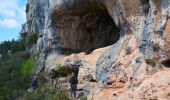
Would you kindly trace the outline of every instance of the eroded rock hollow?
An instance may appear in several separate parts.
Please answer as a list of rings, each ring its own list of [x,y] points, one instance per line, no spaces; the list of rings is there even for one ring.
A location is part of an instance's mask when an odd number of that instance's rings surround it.
[[[98,48],[103,47],[114,44],[119,38],[119,29],[116,27],[114,22],[106,10],[95,9],[97,10],[95,11],[91,11],[81,14],[80,12],[71,14],[70,13],[54,17],[52,21],[55,25],[56,29],[55,29],[57,33],[58,33],[61,40],[61,46],[62,48],[71,49],[79,51],[82,51],[89,52],[93,50]]]

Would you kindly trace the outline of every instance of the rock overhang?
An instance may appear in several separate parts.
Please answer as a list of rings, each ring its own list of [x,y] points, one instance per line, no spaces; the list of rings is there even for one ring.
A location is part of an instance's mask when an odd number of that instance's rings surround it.
[[[61,48],[69,49],[79,51],[84,51],[88,53],[95,49],[106,46],[114,44],[118,39],[119,41],[119,29],[115,24],[113,20],[109,14],[107,9],[104,5],[104,3],[93,1],[95,0],[90,0],[86,1],[82,0],[78,0],[76,1],[72,0],[72,1],[60,3],[60,7],[59,4],[53,11],[51,15],[52,24],[53,24],[55,28],[54,29],[59,36],[61,40]]]

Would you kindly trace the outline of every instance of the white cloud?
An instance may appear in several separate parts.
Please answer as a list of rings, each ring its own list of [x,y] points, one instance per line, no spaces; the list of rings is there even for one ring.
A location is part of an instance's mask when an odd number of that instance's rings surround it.
[[[25,11],[25,5],[21,5],[22,0],[2,0],[4,1],[0,3],[0,27],[2,28],[6,28],[4,27],[9,28],[18,28],[18,26],[20,26],[24,23],[26,19],[25,16],[26,18]]]
[[[14,11],[10,10],[6,11],[8,10],[0,10],[1,17],[2,16],[11,17],[15,17],[16,15]]]
[[[18,20],[12,19],[3,19],[5,20],[0,20],[0,27],[4,28],[8,28],[13,29],[14,28],[18,28],[20,24],[16,21]]]

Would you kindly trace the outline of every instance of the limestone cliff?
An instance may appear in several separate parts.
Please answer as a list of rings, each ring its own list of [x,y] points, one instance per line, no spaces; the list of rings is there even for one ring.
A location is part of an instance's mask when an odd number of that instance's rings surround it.
[[[90,53],[95,49],[111,45],[98,59],[99,60],[92,65],[96,64],[94,68],[91,69],[96,71],[95,76],[95,80],[105,86],[116,87],[118,83],[120,87],[133,86],[137,84],[141,84],[148,76],[158,71],[167,70],[166,67],[170,67],[170,51],[169,42],[170,44],[169,36],[170,28],[169,26],[170,22],[169,18],[170,18],[169,12],[170,12],[170,0],[28,0],[27,9],[26,8],[27,18],[27,22],[23,29],[23,33],[27,33],[28,35],[32,33],[39,33],[39,38],[37,44],[37,52],[41,53],[46,55],[44,62],[48,59],[49,55],[60,54],[63,49],[67,49],[75,51]],[[83,60],[80,56],[79,60]],[[149,98],[149,96],[145,96],[145,98]],[[142,96],[138,98],[142,99]],[[133,96],[137,96],[136,94]],[[120,94],[120,98],[122,99]]]

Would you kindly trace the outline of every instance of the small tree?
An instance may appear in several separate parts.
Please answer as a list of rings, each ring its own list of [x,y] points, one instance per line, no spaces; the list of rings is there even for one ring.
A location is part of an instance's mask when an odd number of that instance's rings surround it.
[[[26,39],[26,46],[29,48],[31,48],[32,45],[37,43],[38,37],[38,33],[32,33],[28,35]]]
[[[158,43],[153,43],[153,50],[154,52],[158,52],[160,49],[160,47]]]
[[[27,60],[23,63],[23,67],[21,71],[23,73],[24,77],[25,77],[29,76],[31,72],[33,69],[34,68],[36,67],[37,63],[36,59],[31,58]]]
[[[26,13],[29,12],[29,4],[26,5],[26,10],[25,11]]]
[[[156,64],[156,63],[155,59],[145,59],[146,64],[150,65],[154,67]]]

